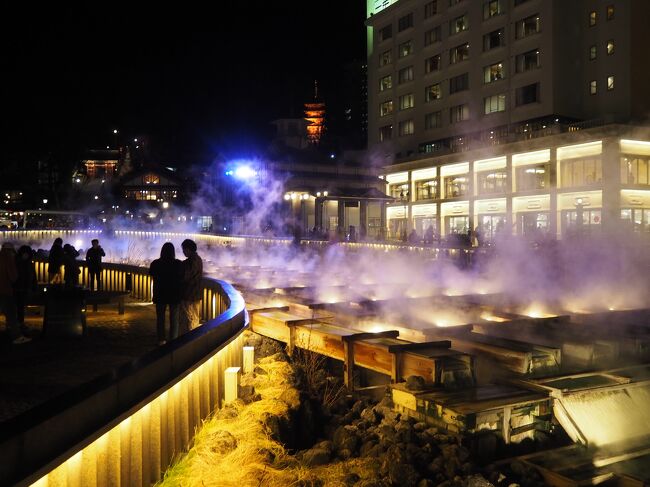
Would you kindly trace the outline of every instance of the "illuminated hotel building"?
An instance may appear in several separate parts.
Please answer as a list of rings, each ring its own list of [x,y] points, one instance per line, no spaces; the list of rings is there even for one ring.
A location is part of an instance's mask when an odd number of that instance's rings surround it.
[[[415,228],[420,237],[429,226],[442,236],[478,228],[489,239],[497,230],[522,235],[569,235],[573,229],[588,233],[621,224],[637,231],[650,232],[650,129],[647,122],[650,111],[650,70],[646,48],[650,43],[650,35],[645,25],[650,17],[650,1],[555,0],[377,0],[368,0],[368,145],[372,153],[384,158],[387,193],[395,198],[386,213],[388,238],[398,238]]]

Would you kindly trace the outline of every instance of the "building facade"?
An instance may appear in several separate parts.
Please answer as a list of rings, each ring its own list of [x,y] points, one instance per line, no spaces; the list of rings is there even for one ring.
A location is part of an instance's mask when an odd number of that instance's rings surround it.
[[[644,23],[650,18],[650,3],[639,0],[491,0],[483,1],[461,0],[368,0],[368,144],[386,166],[387,193],[399,200],[386,208],[388,238],[401,238],[414,229],[421,235],[430,227],[441,236],[477,229],[488,239],[498,231],[519,234],[565,236],[573,231],[592,231],[630,221],[629,228],[649,231],[650,187],[648,179],[648,116],[650,112],[649,67],[644,49],[650,38]]]

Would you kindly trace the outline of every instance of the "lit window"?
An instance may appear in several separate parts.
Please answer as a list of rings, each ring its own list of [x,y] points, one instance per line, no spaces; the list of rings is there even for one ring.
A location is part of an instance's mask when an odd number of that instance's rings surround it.
[[[405,57],[413,53],[413,46],[411,41],[410,40],[400,44],[398,48],[398,57],[401,58]]]
[[[591,82],[590,80],[590,84],[589,91],[590,89],[590,94],[593,95],[597,93],[597,82],[596,80],[592,80]]]
[[[506,99],[506,94],[500,94],[484,98],[484,113],[488,114],[505,111]]]
[[[589,59],[591,60],[595,60],[597,56],[597,47],[596,45],[592,45],[591,47],[590,45],[589,55]]]
[[[412,135],[414,132],[414,122],[411,120],[407,120],[405,121],[400,121],[398,127],[400,137],[401,136]]]
[[[380,116],[384,116],[389,114],[392,113],[393,109],[393,104],[392,100],[388,100],[380,104]]]
[[[589,15],[589,26],[595,26],[597,21],[597,15],[596,11],[591,11]]]
[[[459,33],[468,30],[468,22],[467,15],[463,15],[454,19],[450,23],[450,35]]]
[[[536,14],[520,20],[516,24],[516,38],[518,39],[522,38],[538,33],[540,30],[540,18],[538,14]]]
[[[379,58],[379,63],[380,67],[385,66],[392,63],[392,52],[393,51],[389,50],[382,53]]]
[[[606,17],[608,21],[613,19],[614,17],[615,10],[614,5],[608,5],[606,11]]]
[[[614,53],[614,40],[608,40],[607,43],[607,54],[610,55]]]
[[[389,75],[384,77],[379,80],[380,84],[380,91],[384,91],[392,88],[392,77],[393,76]]]
[[[425,19],[433,16],[437,14],[437,0],[436,0],[426,3],[424,9],[424,15]]]
[[[411,108],[414,106],[414,95],[412,94],[407,94],[399,97],[399,104],[400,110],[403,110]]]
[[[469,108],[467,104],[460,105],[454,106],[450,108],[450,122],[455,123],[469,119]]]
[[[439,83],[425,87],[425,101],[428,102],[434,100],[440,99],[441,97],[441,87]]]
[[[425,73],[429,73],[435,71],[437,71],[441,69],[441,57],[439,54],[434,56],[430,57],[425,60]]]
[[[398,75],[398,84],[400,84],[414,80],[413,79],[413,68],[412,66],[408,66],[399,70]]]
[[[613,90],[614,88],[614,76],[608,76],[607,81],[607,89],[609,90]]]
[[[441,111],[430,113],[425,115],[425,129],[430,129],[439,128],[441,125]]]
[[[450,64],[454,64],[469,59],[469,44],[465,43],[450,50]]]
[[[490,83],[499,80],[503,79],[505,76],[505,72],[504,68],[503,63],[497,63],[492,65],[484,67],[484,83]]]
[[[409,14],[398,19],[398,32],[401,32],[413,26],[413,15],[414,14],[410,13]]]
[[[488,0],[484,5],[484,19],[488,19],[495,16],[503,13],[502,0]]]

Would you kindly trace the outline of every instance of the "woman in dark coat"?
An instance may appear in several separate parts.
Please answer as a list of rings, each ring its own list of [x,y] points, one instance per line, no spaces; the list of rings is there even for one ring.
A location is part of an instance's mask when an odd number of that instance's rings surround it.
[[[168,242],[162,246],[159,260],[158,258],[151,263],[149,273],[153,281],[153,301],[156,306],[157,326],[158,340],[160,345],[164,344],[167,340],[165,330],[165,311],[167,306],[169,306],[170,325],[169,340],[172,340],[178,337],[179,327],[179,305],[181,298],[181,284],[182,272],[181,261],[175,258],[175,249],[172,243]]]
[[[73,246],[69,244],[65,244],[63,248],[64,281],[66,289],[72,289],[78,286],[80,273],[79,264],[76,258],[80,255]]]
[[[16,265],[18,277],[14,285],[14,295],[16,303],[17,313],[17,320],[19,325],[24,326],[25,307],[30,293],[35,293],[37,289],[37,278],[33,260],[33,250],[28,245],[24,245],[19,248],[16,258]]]

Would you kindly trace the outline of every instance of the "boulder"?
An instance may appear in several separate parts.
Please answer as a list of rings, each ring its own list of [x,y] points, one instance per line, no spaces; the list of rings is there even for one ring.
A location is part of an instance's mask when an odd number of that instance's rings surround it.
[[[426,383],[424,378],[420,376],[409,376],[406,381],[406,389],[410,391],[421,391],[426,389]]]
[[[318,448],[314,448],[305,451],[302,457],[304,463],[308,466],[312,467],[326,464],[330,462],[331,458],[331,452],[324,449]]]
[[[217,455],[224,455],[232,451],[237,448],[237,440],[230,432],[223,430],[218,430],[211,434],[208,444],[210,444],[211,451]]]

